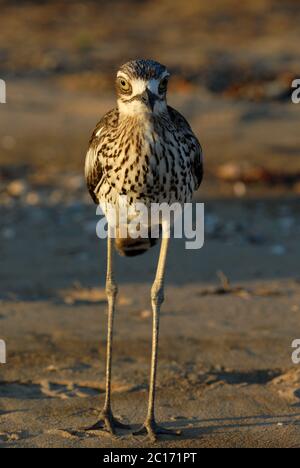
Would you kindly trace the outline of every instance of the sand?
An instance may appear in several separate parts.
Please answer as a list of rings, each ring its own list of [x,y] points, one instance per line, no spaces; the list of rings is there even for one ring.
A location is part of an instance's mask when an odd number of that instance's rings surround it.
[[[299,447],[299,406],[300,368],[291,362],[292,340],[299,338],[300,312],[299,307],[300,283],[296,281],[299,262],[299,252],[295,235],[288,236],[287,253],[283,255],[273,254],[272,246],[277,245],[282,234],[268,213],[270,207],[267,202],[257,213],[256,201],[246,206],[256,224],[266,233],[268,221],[273,227],[264,245],[251,244],[238,234],[218,239],[216,233],[209,234],[201,251],[185,251],[183,240],[174,240],[171,248],[165,302],[162,313],[158,383],[157,418],[170,426],[183,429],[182,436],[175,439],[165,438],[157,444],[161,447]],[[83,235],[84,222],[77,217],[94,219],[93,208],[84,205],[80,210],[62,210],[64,225],[58,226],[52,209],[46,210],[42,235],[30,225],[26,215],[14,224],[17,234],[16,238],[2,242],[3,273],[1,279],[4,292],[1,302],[1,336],[7,341],[8,363],[1,366],[0,400],[1,447],[150,447],[150,443],[142,437],[134,437],[123,432],[118,438],[83,432],[83,428],[94,423],[104,398],[104,379],[106,308],[103,281],[105,274],[105,243],[97,240],[93,234]],[[150,282],[153,277],[158,249],[136,259],[118,259],[118,275],[120,290],[115,328],[115,342],[113,366],[113,405],[116,414],[135,427],[142,422],[146,409],[151,337]],[[224,290],[219,285],[215,272],[222,266],[232,284]],[[246,208],[244,202],[233,201],[230,209],[236,217]],[[211,215],[222,212],[222,203],[207,202]],[[227,217],[223,211],[224,218],[219,220],[221,227]]]
[[[112,16],[108,1],[104,3],[100,16],[95,2],[50,2],[44,6],[32,1],[21,7],[6,1],[3,17],[0,78],[7,80],[7,104],[0,106],[0,337],[7,342],[7,363],[0,366],[0,447],[152,447],[149,441],[122,431],[116,438],[82,430],[96,421],[104,400],[104,376],[106,326],[105,271],[105,243],[95,237],[96,214],[85,188],[82,174],[85,151],[92,129],[101,116],[114,105],[113,78],[116,66],[133,56],[148,55],[169,65],[173,73],[168,102],[186,115],[200,139],[205,152],[205,180],[195,200],[205,203],[206,221],[205,245],[200,251],[186,251],[183,241],[173,240],[170,251],[159,348],[157,419],[168,426],[182,429],[181,437],[158,440],[156,447],[300,447],[300,366],[292,363],[292,341],[300,338],[299,211],[299,107],[291,103],[289,94],[291,81],[298,69],[299,6],[294,2],[265,1],[208,3],[202,2],[133,2],[119,2]],[[115,414],[136,428],[143,422],[146,410],[151,344],[150,289],[158,253],[157,247],[142,257],[117,260],[117,277],[120,287],[116,319],[113,364],[113,407]],[[273,170],[292,175],[290,180],[227,183],[218,179],[219,169],[226,163]]]

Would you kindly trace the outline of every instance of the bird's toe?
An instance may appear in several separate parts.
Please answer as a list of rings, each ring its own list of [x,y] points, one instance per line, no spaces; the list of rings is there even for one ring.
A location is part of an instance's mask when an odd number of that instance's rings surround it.
[[[86,428],[86,431],[102,431],[108,433],[112,435],[116,435],[116,429],[130,430],[131,429],[130,425],[128,425],[122,422],[115,418],[111,412],[107,413],[104,413],[96,423],[90,427]]]
[[[133,435],[139,436],[140,435],[148,435],[151,441],[155,442],[158,439],[159,435],[164,435],[177,436],[181,435],[181,431],[172,429],[165,428],[159,425],[154,421],[147,421],[139,430],[134,432]]]

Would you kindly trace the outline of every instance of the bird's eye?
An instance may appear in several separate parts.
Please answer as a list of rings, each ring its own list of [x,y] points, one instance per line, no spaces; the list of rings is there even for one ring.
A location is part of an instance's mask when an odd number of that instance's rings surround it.
[[[131,86],[128,81],[124,78],[119,78],[118,82],[119,86],[120,90],[124,92],[129,92],[131,90]]]
[[[159,92],[162,93],[166,92],[168,83],[168,78],[166,77],[164,78],[163,78],[159,85]]]

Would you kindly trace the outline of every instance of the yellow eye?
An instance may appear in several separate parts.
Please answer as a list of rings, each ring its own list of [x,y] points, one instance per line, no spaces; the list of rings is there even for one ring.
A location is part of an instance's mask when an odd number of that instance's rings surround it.
[[[166,92],[168,83],[168,78],[166,77],[164,78],[163,78],[159,85],[159,92],[162,93]]]
[[[118,80],[118,84],[121,91],[126,92],[132,91],[131,90],[131,86],[127,80],[125,78],[121,77]]]

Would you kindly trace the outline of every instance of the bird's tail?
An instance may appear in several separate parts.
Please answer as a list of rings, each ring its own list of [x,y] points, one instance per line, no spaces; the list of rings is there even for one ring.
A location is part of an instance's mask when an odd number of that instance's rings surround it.
[[[149,230],[149,236],[146,238],[142,237],[134,238],[130,237],[128,232],[126,237],[122,236],[122,237],[117,236],[115,240],[115,246],[118,253],[122,256],[126,256],[131,257],[143,254],[144,253],[157,244],[158,240],[159,239],[151,237],[151,230]]]

